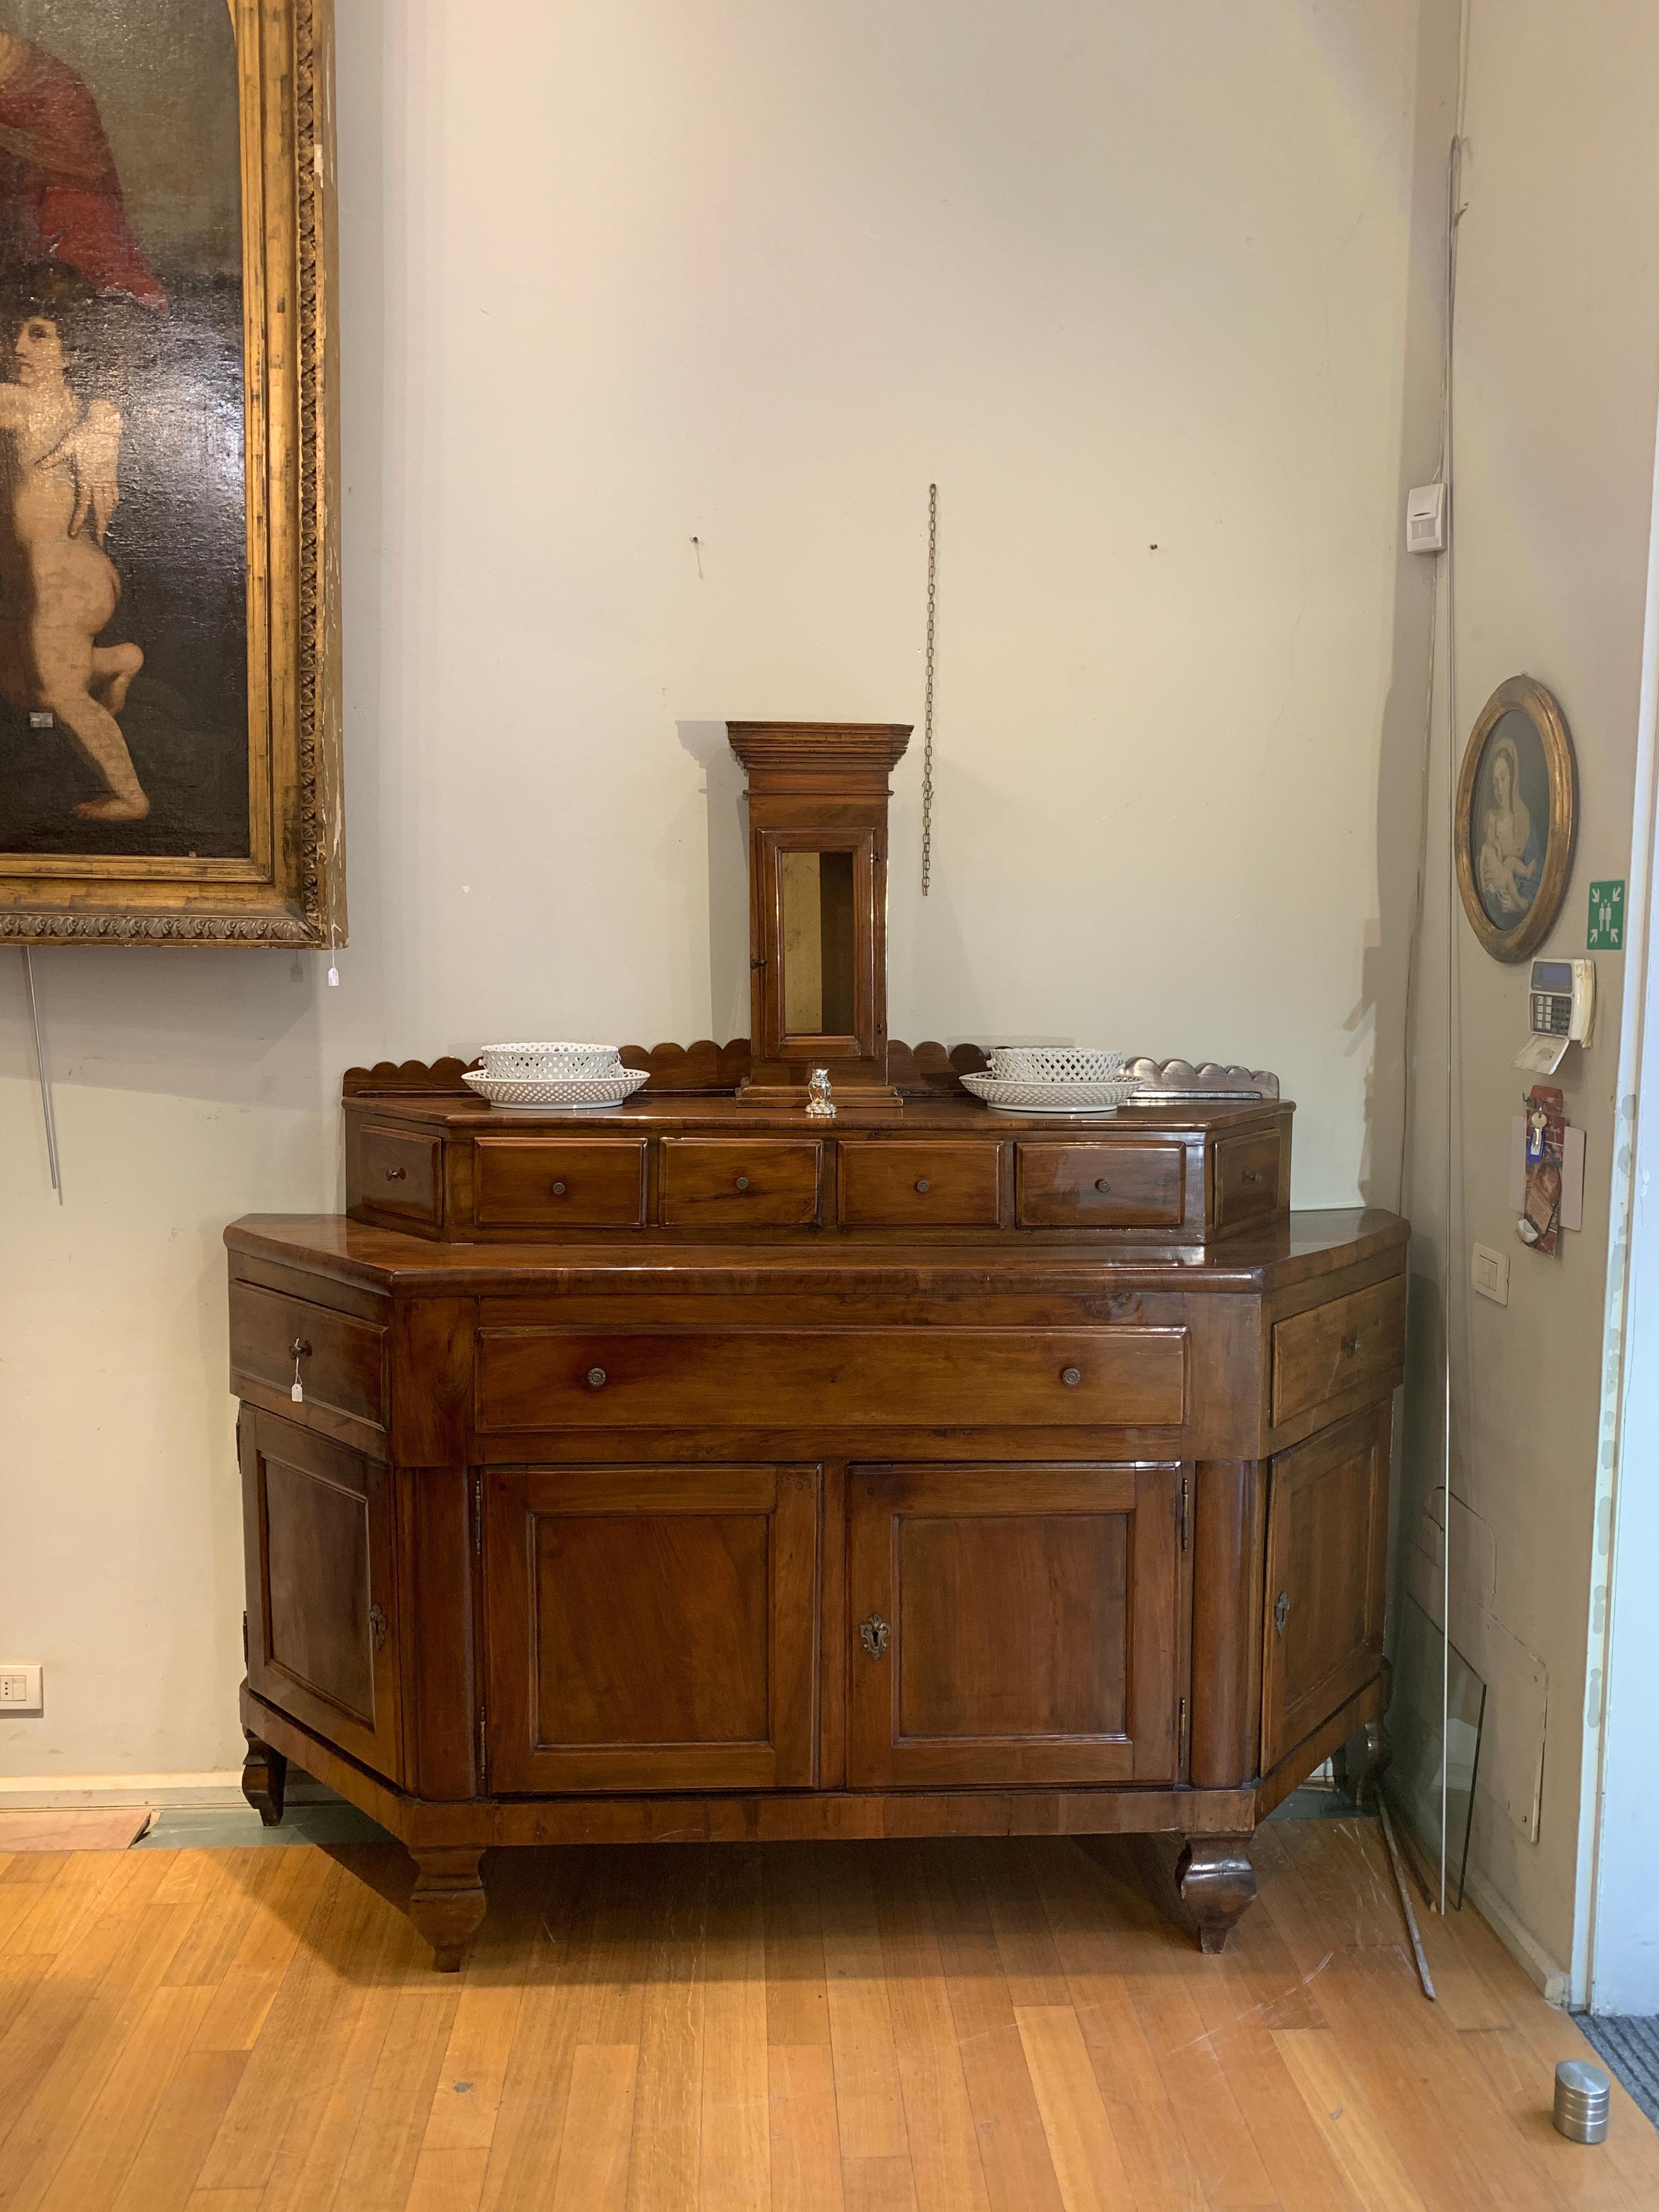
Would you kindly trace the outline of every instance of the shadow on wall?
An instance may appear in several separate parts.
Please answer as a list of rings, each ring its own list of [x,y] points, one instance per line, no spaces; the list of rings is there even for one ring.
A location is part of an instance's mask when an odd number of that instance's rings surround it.
[[[730,747],[725,721],[681,720],[676,726],[680,743],[704,772],[707,802],[709,996],[714,1042],[722,1043],[750,1034],[748,817],[744,772]],[[661,1040],[641,1039],[647,1047]]]

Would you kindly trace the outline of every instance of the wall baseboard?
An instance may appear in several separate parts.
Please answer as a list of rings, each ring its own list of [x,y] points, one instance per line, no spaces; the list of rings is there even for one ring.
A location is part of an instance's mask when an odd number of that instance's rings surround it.
[[[1564,2009],[1570,2002],[1570,1978],[1567,1971],[1556,1963],[1519,1923],[1511,1910],[1471,1867],[1466,1873],[1465,1887],[1468,1898],[1549,2004]]]
[[[240,1767],[197,1773],[125,1774],[101,1776],[0,1777],[0,1809],[41,1809],[89,1807],[118,1808],[131,1805],[165,1807],[243,1806],[246,1802],[240,1788]],[[286,1796],[294,1803],[335,1802],[336,1793],[291,1769]]]

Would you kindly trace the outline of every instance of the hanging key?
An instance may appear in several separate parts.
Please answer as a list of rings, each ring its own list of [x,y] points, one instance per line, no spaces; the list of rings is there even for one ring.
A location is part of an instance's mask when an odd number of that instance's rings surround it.
[[[301,1360],[309,1355],[312,1348],[308,1343],[301,1338],[295,1338],[290,1348],[295,1362],[295,1374],[289,1394],[292,1402],[302,1405],[305,1401],[305,1393],[301,1376]]]

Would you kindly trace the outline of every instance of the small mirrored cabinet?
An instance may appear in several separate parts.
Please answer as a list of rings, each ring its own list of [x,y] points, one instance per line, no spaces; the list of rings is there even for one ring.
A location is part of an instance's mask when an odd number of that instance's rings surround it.
[[[825,1066],[837,1093],[854,1103],[897,1103],[889,1079],[886,999],[886,865],[890,776],[909,742],[909,725],[732,722],[729,740],[749,777],[751,1000],[754,1065],[740,1095],[753,1103],[805,1103],[811,1070]]]

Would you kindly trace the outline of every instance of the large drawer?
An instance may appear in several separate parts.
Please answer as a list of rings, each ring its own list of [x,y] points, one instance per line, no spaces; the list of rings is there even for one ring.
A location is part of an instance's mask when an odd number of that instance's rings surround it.
[[[1277,1322],[1273,1332],[1273,1419],[1279,1425],[1357,1388],[1379,1381],[1404,1364],[1407,1292],[1404,1276],[1396,1277]]]
[[[941,1226],[996,1228],[998,1222],[998,1146],[975,1142],[888,1142],[843,1143],[840,1148],[840,1219],[846,1226]]]
[[[819,1217],[822,1145],[812,1139],[667,1138],[660,1151],[661,1222],[669,1226],[787,1226],[815,1224]]]
[[[238,1396],[250,1381],[287,1396],[295,1379],[296,1344],[304,1404],[316,1404],[384,1429],[387,1419],[386,1329],[369,1322],[239,1280],[231,1282],[229,1294],[230,1386]],[[296,1406],[294,1419],[304,1419]]]
[[[699,1331],[600,1334],[528,1327],[483,1330],[479,1342],[479,1423],[484,1431],[696,1426],[732,1430],[849,1426],[1175,1425],[1183,1419],[1186,1339],[1184,1329],[1002,1330],[963,1328]]]
[[[1183,1152],[1178,1146],[1139,1146],[1125,1144],[1030,1141],[1018,1146],[1017,1215],[1020,1226],[1179,1226],[1183,1212]]]
[[[647,1146],[643,1139],[597,1140],[578,1143],[556,1139],[480,1137],[475,1140],[475,1219],[481,1227],[635,1227],[643,1224]]]

